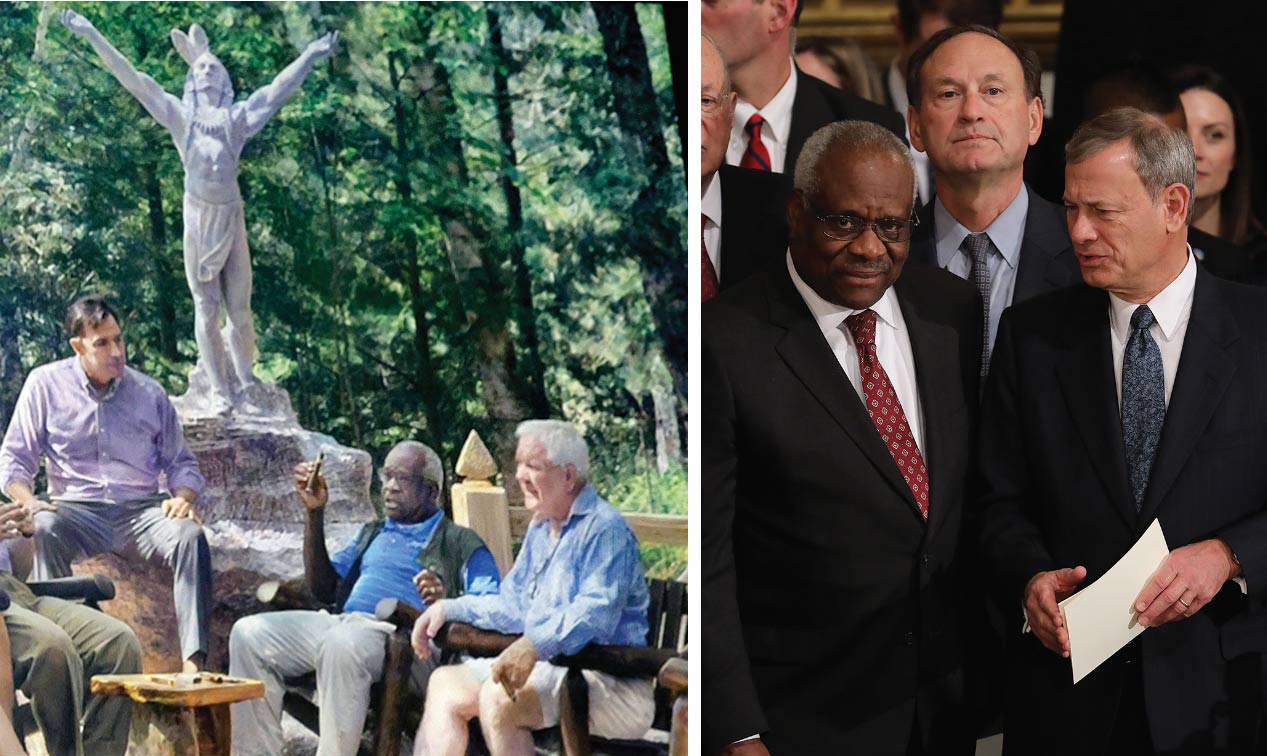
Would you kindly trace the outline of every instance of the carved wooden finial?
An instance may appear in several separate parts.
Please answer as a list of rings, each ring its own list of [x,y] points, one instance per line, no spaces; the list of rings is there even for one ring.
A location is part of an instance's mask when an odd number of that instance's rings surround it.
[[[475,430],[471,430],[459,455],[455,470],[456,474],[464,478],[469,482],[478,481],[487,481],[497,474],[498,470],[497,464],[481,438]]]

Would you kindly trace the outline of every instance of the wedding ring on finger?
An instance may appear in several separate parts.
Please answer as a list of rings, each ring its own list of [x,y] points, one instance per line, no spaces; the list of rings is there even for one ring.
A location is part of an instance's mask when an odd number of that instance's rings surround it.
[[[1179,598],[1178,601],[1184,608],[1185,610],[1189,608],[1190,608],[1191,604],[1188,602],[1183,600],[1183,598]]]

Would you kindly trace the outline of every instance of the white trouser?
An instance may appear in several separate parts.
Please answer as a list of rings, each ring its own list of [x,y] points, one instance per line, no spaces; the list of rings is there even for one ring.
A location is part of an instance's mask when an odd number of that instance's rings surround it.
[[[265,683],[265,698],[234,704],[231,708],[233,753],[237,756],[276,756],[283,751],[281,720],[284,680],[316,671],[320,734],[319,756],[356,756],[368,708],[371,684],[381,678],[388,636],[394,627],[363,613],[332,614],[303,610],[266,613],[245,617],[234,624],[230,638],[230,675],[258,679]],[[413,677],[429,675],[430,665],[420,670],[416,662]]]

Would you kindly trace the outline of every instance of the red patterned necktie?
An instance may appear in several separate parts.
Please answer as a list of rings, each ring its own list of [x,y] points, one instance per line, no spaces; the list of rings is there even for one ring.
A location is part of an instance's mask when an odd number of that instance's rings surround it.
[[[929,487],[926,467],[898,398],[886,372],[878,360],[876,342],[876,313],[868,309],[845,318],[845,322],[857,347],[866,407],[875,426],[901,472],[917,503],[923,518],[927,521],[929,505]]]
[[[701,275],[702,301],[706,302],[718,294],[719,288],[719,280],[708,253],[704,238],[704,230],[707,220],[707,216],[701,214]]]
[[[749,135],[748,147],[742,157],[739,167],[765,171],[771,171],[771,161],[767,150],[760,137],[761,128],[765,122],[762,116],[758,113],[754,113],[747,122],[745,129]]]

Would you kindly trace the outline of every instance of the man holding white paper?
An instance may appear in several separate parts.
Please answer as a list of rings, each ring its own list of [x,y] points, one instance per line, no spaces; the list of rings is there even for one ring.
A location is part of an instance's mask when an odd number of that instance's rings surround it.
[[[1118,109],[1083,124],[1067,146],[1065,203],[1070,232],[1084,280],[1090,287],[1061,290],[1011,308],[1001,322],[982,414],[979,456],[982,551],[1006,602],[1022,601],[1034,636],[1016,637],[1009,648],[1009,693],[1004,745],[1006,754],[1194,754],[1263,752],[1257,738],[1262,708],[1260,653],[1267,642],[1267,619],[1249,610],[1267,595],[1267,467],[1259,460],[1267,439],[1267,404],[1260,395],[1267,378],[1267,298],[1251,289],[1215,279],[1198,269],[1186,243],[1196,167],[1191,144],[1162,120],[1133,109]],[[1125,554],[1155,518],[1173,550],[1122,614],[1136,613],[1147,630],[1075,685],[1070,680],[1069,639],[1056,603],[1099,578]]]

